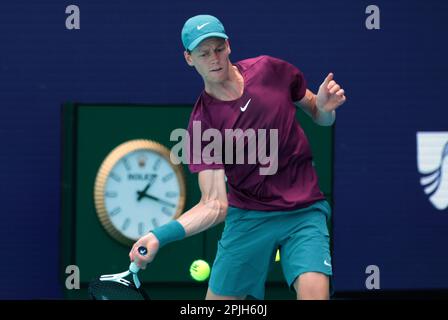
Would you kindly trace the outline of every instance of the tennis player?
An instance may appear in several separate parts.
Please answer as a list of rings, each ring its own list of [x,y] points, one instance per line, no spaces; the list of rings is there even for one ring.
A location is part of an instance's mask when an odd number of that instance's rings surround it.
[[[270,264],[274,261],[275,253],[279,248],[283,273],[290,288],[296,291],[297,299],[329,299],[332,270],[327,221],[330,217],[330,207],[319,187],[310,147],[303,130],[296,120],[296,107],[302,108],[318,125],[329,126],[335,122],[335,110],[346,101],[344,90],[333,78],[333,74],[329,73],[320,85],[317,95],[307,88],[307,83],[303,74],[298,68],[283,60],[264,55],[232,63],[229,58],[231,51],[229,40],[223,25],[215,16],[199,15],[186,20],[182,30],[182,38],[185,60],[189,66],[194,67],[203,80],[204,88],[192,110],[188,131],[191,136],[195,133],[193,129],[194,125],[200,123],[202,135],[206,129],[217,129],[224,137],[228,129],[277,131],[277,138],[268,135],[266,150],[278,153],[277,163],[268,174],[262,174],[260,169],[266,166],[259,163],[228,163],[223,160],[212,163],[203,159],[198,163],[189,163],[190,172],[198,173],[199,186],[202,193],[199,203],[175,220],[150,232],[135,243],[129,254],[132,261],[136,261],[143,268],[153,260],[158,250],[168,243],[199,233],[225,221],[225,227],[218,245],[216,258],[213,265],[206,299],[243,299],[249,296],[264,300],[264,288]],[[137,248],[142,245],[149,249],[150,255],[146,257],[138,255]],[[222,157],[230,151],[226,145]],[[192,151],[189,156],[199,156]]]

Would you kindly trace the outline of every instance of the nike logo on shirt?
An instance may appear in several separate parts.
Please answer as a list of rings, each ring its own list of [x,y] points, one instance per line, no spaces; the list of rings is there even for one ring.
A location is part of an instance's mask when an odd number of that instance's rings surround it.
[[[240,107],[241,111],[244,112],[247,108],[251,100],[250,98],[245,105],[244,107]]]

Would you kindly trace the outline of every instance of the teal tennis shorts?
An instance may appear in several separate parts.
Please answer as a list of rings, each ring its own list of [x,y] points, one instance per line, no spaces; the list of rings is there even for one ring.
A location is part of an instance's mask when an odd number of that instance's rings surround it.
[[[229,206],[222,237],[218,243],[218,248],[209,283],[209,287],[214,294],[226,296],[251,296],[261,300],[264,299],[265,283],[271,265],[275,260],[276,250],[280,250],[280,263],[288,285],[292,290],[295,279],[304,272],[318,272],[331,276],[332,272],[329,242],[329,235],[327,223],[330,219],[331,211],[328,201],[322,200],[313,204],[308,207],[292,211],[249,211]]]

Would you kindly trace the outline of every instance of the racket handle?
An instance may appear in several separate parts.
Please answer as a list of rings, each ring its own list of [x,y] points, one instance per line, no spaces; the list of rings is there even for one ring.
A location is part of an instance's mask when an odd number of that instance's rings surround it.
[[[129,271],[134,274],[136,274],[140,269],[135,262],[131,262],[130,266],[129,267]],[[138,249],[139,254],[143,256],[145,256],[148,252],[147,248],[143,246],[140,246]]]
[[[146,247],[142,246],[141,245],[138,249],[138,251],[140,254],[140,255],[144,256],[146,255],[148,251]]]

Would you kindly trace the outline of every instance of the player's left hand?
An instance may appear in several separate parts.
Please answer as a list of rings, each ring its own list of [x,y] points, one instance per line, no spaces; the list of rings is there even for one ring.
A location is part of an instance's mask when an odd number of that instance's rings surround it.
[[[329,73],[322,84],[320,85],[319,90],[317,95],[316,104],[319,109],[323,111],[330,112],[336,109],[346,101],[345,92],[333,79],[333,73]]]

